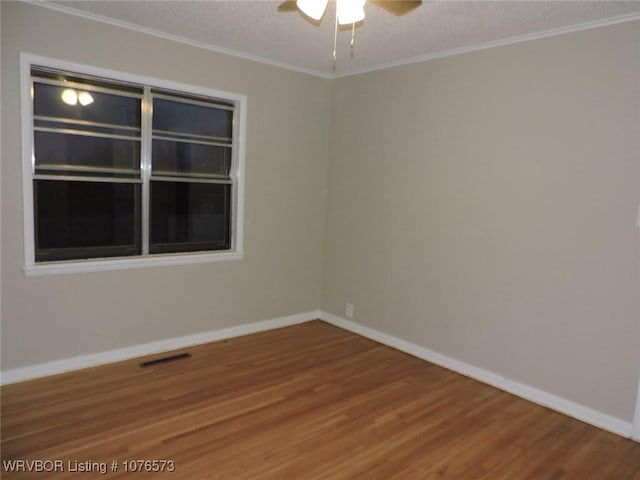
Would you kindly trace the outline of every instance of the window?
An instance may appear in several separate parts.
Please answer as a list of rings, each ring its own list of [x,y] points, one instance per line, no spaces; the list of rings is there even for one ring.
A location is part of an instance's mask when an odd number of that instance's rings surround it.
[[[244,108],[244,97],[146,79],[80,73],[76,70],[26,60],[22,70],[28,69],[28,111],[23,107],[23,116],[28,117],[28,126],[23,125],[25,156],[25,255],[27,273],[34,273],[119,268],[133,265],[179,263],[240,257],[241,252],[242,152],[243,123],[239,121]]]
[[[229,174],[231,166],[233,107],[177,97],[152,91],[153,114],[152,119],[152,139],[150,201],[150,237],[149,252],[154,253],[226,249],[230,248],[230,231],[229,226],[232,182]]]

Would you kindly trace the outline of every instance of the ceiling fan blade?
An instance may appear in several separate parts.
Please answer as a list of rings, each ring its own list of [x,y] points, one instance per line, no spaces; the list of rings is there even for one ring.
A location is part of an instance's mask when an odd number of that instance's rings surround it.
[[[372,3],[384,9],[397,16],[403,15],[417,8],[422,4],[422,0],[371,0],[371,4]]]
[[[285,1],[278,5],[277,10],[280,12],[290,12],[297,11],[297,7],[296,0],[285,0]]]

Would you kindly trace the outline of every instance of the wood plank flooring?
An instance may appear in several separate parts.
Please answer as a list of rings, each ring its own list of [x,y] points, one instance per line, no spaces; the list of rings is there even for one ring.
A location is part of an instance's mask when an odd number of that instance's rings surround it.
[[[186,349],[193,357],[142,369],[139,359],[2,387],[1,454],[3,460],[60,460],[64,472],[8,472],[3,464],[2,479],[158,478],[200,480],[412,479],[495,480],[640,480],[640,445],[327,324],[317,321]],[[139,468],[127,460],[173,460],[174,472],[125,472]],[[163,465],[150,463],[141,468],[160,469]],[[107,474],[99,472],[101,461],[107,465]],[[118,470],[112,472],[112,462],[117,460]]]

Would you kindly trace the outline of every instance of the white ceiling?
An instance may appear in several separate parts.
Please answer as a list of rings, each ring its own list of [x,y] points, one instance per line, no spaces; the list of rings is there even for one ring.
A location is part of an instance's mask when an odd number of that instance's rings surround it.
[[[139,1],[62,1],[48,2],[50,7],[173,38],[193,44],[328,77],[344,75],[501,44],[612,23],[640,19],[640,1],[450,1],[424,1],[421,7],[401,17],[397,17],[372,4],[365,5],[366,19],[356,30],[354,58],[349,54],[350,30],[340,32],[336,71],[332,70],[333,27],[334,3],[330,5],[320,25],[313,25],[297,12],[283,13],[277,11],[278,1],[266,0],[188,1]]]

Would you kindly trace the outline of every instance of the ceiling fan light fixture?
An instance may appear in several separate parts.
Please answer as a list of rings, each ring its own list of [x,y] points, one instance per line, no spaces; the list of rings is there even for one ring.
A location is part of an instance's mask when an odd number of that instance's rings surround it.
[[[337,9],[338,23],[341,25],[350,24],[354,24],[365,19],[364,6],[367,0],[337,0]]]
[[[351,25],[351,58],[354,58],[354,47],[356,24],[365,19],[364,7],[367,0],[334,0],[336,4],[334,24],[333,61],[333,72],[336,68],[338,40],[338,34],[342,25]],[[314,25],[319,25],[327,9],[328,0],[285,0],[277,6],[279,12],[298,12],[314,20]],[[371,3],[397,16],[403,15],[422,5],[422,0],[372,0]]]
[[[324,14],[329,0],[297,0],[296,4],[299,9],[306,15],[311,18],[315,20],[320,20]]]

